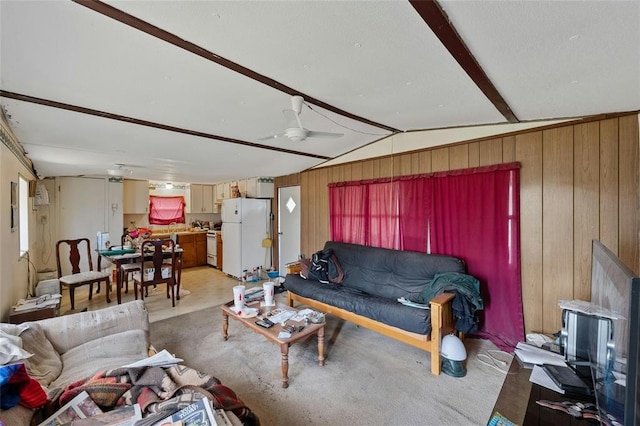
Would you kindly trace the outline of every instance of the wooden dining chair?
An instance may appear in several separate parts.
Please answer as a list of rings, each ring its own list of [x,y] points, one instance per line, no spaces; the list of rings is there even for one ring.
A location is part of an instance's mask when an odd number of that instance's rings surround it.
[[[173,307],[175,307],[175,283],[176,285],[175,273],[177,265],[175,247],[175,243],[170,239],[165,240],[144,240],[140,247],[144,261],[143,261],[141,271],[134,274],[134,295],[136,300],[138,297],[138,290],[140,290],[141,299],[144,300],[145,294],[150,286],[156,286],[162,284],[167,284],[167,298],[171,298]]]
[[[89,238],[80,238],[71,240],[61,240],[56,243],[56,258],[58,277],[60,284],[69,288],[71,310],[75,309],[75,288],[84,285],[89,285],[89,294],[88,299],[92,300],[93,284],[97,284],[98,286],[96,293],[99,293],[100,289],[99,285],[103,280],[106,284],[106,300],[110,304],[110,272],[94,271],[93,265]],[[61,247],[67,247],[69,255],[67,263],[65,260],[65,272],[70,265],[70,274],[63,275],[63,255],[61,255]]]

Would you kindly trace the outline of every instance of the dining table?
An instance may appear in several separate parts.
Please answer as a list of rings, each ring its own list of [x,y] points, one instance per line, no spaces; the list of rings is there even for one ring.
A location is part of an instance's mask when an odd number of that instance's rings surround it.
[[[98,257],[97,264],[98,270],[102,270],[101,264],[102,258],[114,265],[116,272],[116,287],[117,303],[120,304],[122,299],[121,291],[123,283],[123,278],[124,274],[120,273],[122,265],[130,263],[141,263],[142,254],[139,249],[124,249],[98,250]],[[181,247],[175,249],[176,260],[176,264],[172,271],[175,284],[176,284],[176,298],[179,300],[182,264],[183,250]],[[171,258],[171,250],[163,250],[163,258]],[[145,261],[152,259],[154,253],[145,253],[144,258]]]

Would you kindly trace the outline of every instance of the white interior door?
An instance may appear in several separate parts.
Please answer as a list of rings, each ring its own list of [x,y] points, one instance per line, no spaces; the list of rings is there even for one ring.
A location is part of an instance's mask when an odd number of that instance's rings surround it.
[[[279,269],[281,276],[286,273],[285,265],[298,260],[300,252],[300,231],[301,227],[300,202],[300,186],[292,186],[279,188],[278,204],[278,237]]]
[[[57,179],[59,191],[58,196],[58,236],[57,240],[82,238],[87,237],[91,243],[93,267],[97,268],[97,256],[95,252],[97,241],[96,233],[108,230],[108,220],[106,216],[106,201],[107,197],[105,179],[101,178],[87,178],[63,177]],[[110,241],[115,244],[119,244],[121,235],[110,235]],[[81,267],[86,269],[86,264]]]

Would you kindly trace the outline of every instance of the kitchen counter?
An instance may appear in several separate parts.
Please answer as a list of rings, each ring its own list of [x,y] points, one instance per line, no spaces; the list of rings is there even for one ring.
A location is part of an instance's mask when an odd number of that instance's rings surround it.
[[[152,238],[169,239],[174,232],[177,236],[177,242],[183,250],[183,263],[182,267],[186,268],[198,266],[203,266],[207,264],[207,230],[187,228],[183,228],[170,233],[166,230],[162,230],[152,233]]]
[[[165,229],[152,231],[152,238],[169,238],[174,233],[178,235],[193,234],[197,234],[201,233],[206,234],[208,230],[199,229],[195,228],[181,228],[171,232]]]

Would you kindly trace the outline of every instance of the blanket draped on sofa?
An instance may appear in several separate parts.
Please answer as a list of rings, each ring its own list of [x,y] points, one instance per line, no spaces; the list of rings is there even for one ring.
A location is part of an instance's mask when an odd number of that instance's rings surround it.
[[[454,293],[456,295],[453,301],[452,306],[453,312],[456,319],[456,330],[463,333],[471,333],[477,331],[479,325],[479,321],[476,312],[484,308],[484,303],[480,291],[480,282],[473,276],[461,273],[451,272],[436,274],[430,285],[425,288],[415,301],[419,303],[428,304],[430,300],[439,294],[446,292]]]

